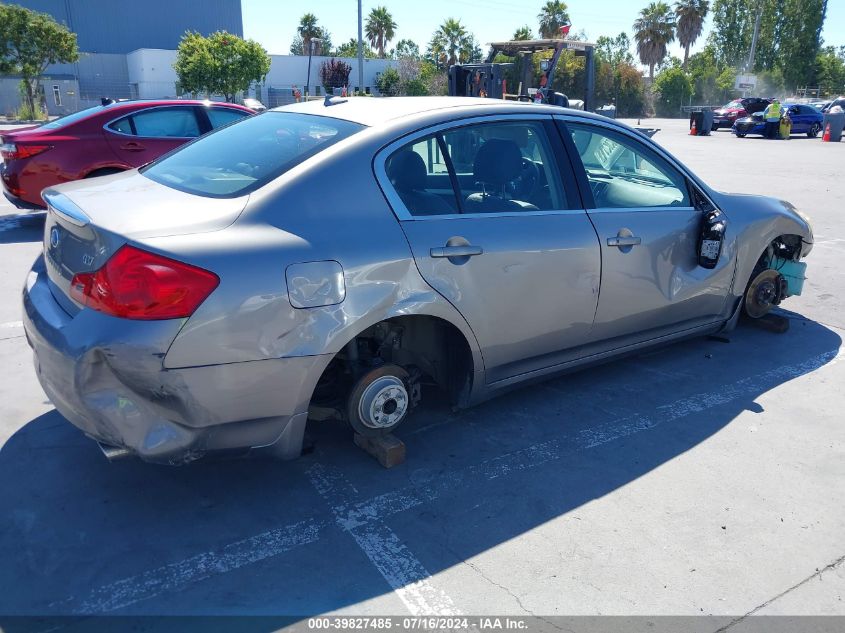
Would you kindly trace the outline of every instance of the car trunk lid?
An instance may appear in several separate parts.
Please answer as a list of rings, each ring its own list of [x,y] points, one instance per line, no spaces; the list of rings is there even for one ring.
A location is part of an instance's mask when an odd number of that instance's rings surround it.
[[[133,171],[105,177],[71,183],[48,189],[42,194],[47,206],[44,239],[44,250],[50,286],[55,298],[66,311],[73,316],[81,307],[70,298],[70,288],[74,274],[98,270],[124,244],[146,238],[207,232],[223,229],[235,221],[245,206],[247,197],[228,199],[206,198],[180,192],[154,182]]]

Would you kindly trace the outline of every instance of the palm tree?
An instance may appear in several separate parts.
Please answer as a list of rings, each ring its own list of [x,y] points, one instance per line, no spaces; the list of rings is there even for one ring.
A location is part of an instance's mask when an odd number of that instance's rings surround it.
[[[709,11],[710,5],[709,0],[677,0],[674,11],[677,19],[677,35],[679,42],[685,49],[683,66],[686,70],[691,45],[695,42],[702,33],[704,21]]]
[[[297,32],[302,39],[303,47],[303,51],[305,55],[309,54],[311,42],[312,38],[320,38],[323,33],[322,28],[317,23],[317,17],[311,13],[306,13],[301,17]]]
[[[465,28],[458,19],[447,18],[434,33],[429,45],[430,54],[440,66],[447,67],[457,63],[466,49],[468,34]]]
[[[533,39],[533,33],[531,29],[528,25],[526,25],[519,28],[515,31],[512,39],[516,41],[520,41],[529,40]]]
[[[654,68],[667,56],[667,47],[675,38],[674,26],[675,28],[674,14],[666,2],[658,1],[650,4],[640,11],[640,17],[633,23],[634,38],[637,43],[637,52],[642,63],[649,66],[649,76],[652,83],[654,78]]]
[[[559,28],[570,24],[567,4],[559,0],[550,0],[545,3],[537,17],[539,22],[539,31],[541,37],[546,39],[563,38]]]
[[[370,12],[365,25],[365,32],[371,46],[377,49],[381,58],[385,58],[385,48],[388,42],[393,39],[397,25],[386,7],[374,7]]]

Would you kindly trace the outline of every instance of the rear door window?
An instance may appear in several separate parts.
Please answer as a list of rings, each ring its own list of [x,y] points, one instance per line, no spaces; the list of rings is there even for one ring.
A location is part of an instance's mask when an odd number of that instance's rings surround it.
[[[543,122],[518,120],[485,123],[461,126],[414,141],[392,153],[385,163],[385,172],[392,186],[408,213],[413,216],[438,215],[461,213],[506,213],[571,209]]]
[[[363,129],[363,125],[340,119],[290,112],[269,112],[258,116],[246,117],[238,124],[222,128],[184,146],[141,169],[141,173],[152,180],[184,192],[209,197],[234,197],[254,191],[303,161]]]
[[[141,137],[162,138],[193,138],[200,135],[200,127],[193,107],[185,106],[157,108],[139,112],[132,115],[136,135]]]
[[[563,190],[558,169],[542,121],[509,121],[485,123],[458,128],[443,133],[455,171],[460,191],[459,196],[465,213],[491,213],[560,210],[570,208]]]
[[[460,212],[450,173],[446,163],[447,155],[443,142],[439,135],[431,135],[415,141],[401,148],[389,157],[385,165],[386,174],[393,188],[410,214],[415,216],[456,214]]]
[[[133,131],[131,118],[132,117],[128,116],[113,122],[108,125],[108,128],[114,131],[124,134],[130,135],[134,134],[134,129]]]

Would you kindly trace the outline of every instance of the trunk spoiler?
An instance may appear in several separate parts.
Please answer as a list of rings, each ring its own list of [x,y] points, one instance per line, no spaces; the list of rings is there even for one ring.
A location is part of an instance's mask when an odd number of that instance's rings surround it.
[[[42,194],[42,198],[51,210],[68,222],[76,226],[81,227],[87,226],[90,222],[90,218],[85,214],[83,210],[65,195],[53,189],[46,189]]]

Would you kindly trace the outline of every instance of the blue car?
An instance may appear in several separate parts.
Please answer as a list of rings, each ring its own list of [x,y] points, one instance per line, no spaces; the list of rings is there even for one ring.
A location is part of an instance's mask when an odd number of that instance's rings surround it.
[[[781,115],[788,113],[792,123],[791,134],[805,134],[811,138],[817,137],[822,128],[823,120],[823,114],[809,105],[784,103],[781,109]],[[750,116],[737,120],[732,127],[732,131],[741,138],[749,134],[765,135],[765,125],[764,112],[756,112]]]

